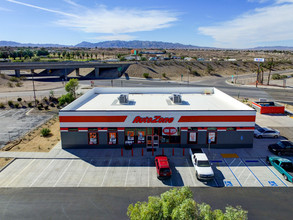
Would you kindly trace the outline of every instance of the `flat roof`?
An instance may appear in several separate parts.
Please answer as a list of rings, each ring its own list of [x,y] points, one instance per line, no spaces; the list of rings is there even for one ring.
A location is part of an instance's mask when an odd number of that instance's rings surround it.
[[[180,111],[225,110],[255,110],[215,88],[211,87],[204,87],[186,88],[182,87],[164,88],[151,87],[145,88],[138,88],[128,87],[119,88],[94,88],[61,110],[62,111],[149,111]],[[173,93],[179,93],[182,98],[182,104],[176,104],[171,101],[170,97]],[[126,104],[120,104],[118,97],[123,93],[129,93],[129,102]]]

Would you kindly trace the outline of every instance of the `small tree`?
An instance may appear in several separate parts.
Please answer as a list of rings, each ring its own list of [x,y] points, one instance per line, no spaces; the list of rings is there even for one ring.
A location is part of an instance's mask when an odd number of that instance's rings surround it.
[[[75,99],[71,93],[67,93],[67,94],[61,96],[58,100],[60,106],[61,106],[67,103],[67,104],[71,103]]]
[[[79,84],[78,79],[70,79],[68,83],[65,85],[65,89],[68,93],[72,94],[72,95],[74,98],[75,100],[76,96],[76,92],[79,86]]]
[[[44,137],[46,137],[51,133],[50,129],[46,128],[43,128],[41,131],[41,135]]]
[[[269,85],[270,81],[271,73],[275,65],[274,60],[273,62],[273,58],[267,63],[266,67],[269,71],[267,85]]]

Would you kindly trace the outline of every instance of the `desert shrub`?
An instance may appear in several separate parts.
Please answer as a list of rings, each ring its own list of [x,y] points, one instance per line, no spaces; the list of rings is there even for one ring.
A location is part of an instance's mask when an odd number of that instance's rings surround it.
[[[14,106],[13,101],[9,100],[8,103],[8,105],[11,106],[9,107]]]
[[[54,103],[50,103],[51,108],[52,107],[55,107],[55,104]]]
[[[11,82],[19,82],[20,80],[20,79],[14,76],[9,79]]]
[[[2,103],[0,103],[0,107],[1,109],[5,108],[5,105]]]
[[[8,87],[13,88],[14,87],[13,83],[9,82],[7,84]]]
[[[50,129],[46,128],[43,128],[41,131],[41,135],[44,137],[46,137],[51,133]]]
[[[17,101],[20,102],[22,101],[22,98],[18,97],[20,98],[17,98]]]
[[[44,108],[46,109],[44,110],[49,110],[49,106],[46,105]]]
[[[165,79],[166,77],[166,73],[163,73],[162,75]]]
[[[19,108],[19,103],[15,103],[14,106],[17,108]]]
[[[18,82],[14,85],[16,85],[16,87],[20,87],[24,84],[22,82]]]
[[[40,57],[33,57],[32,60],[34,62],[39,62],[41,60]]]
[[[31,102],[29,102],[28,105],[28,107],[32,108],[33,107]]]
[[[192,75],[197,76],[201,76],[200,73],[199,73],[195,70],[191,72]]]
[[[284,79],[288,77],[287,75],[281,75],[281,79]]]
[[[289,75],[292,77],[293,77],[293,74]]]
[[[26,77],[25,76],[21,76],[20,79],[21,80],[26,80]]]
[[[6,79],[8,77],[6,75],[1,73],[0,76],[2,79]]]
[[[143,77],[145,78],[149,78],[149,73],[143,73]]]
[[[287,78],[287,75],[273,74],[272,77],[273,81],[274,80],[284,79]]]

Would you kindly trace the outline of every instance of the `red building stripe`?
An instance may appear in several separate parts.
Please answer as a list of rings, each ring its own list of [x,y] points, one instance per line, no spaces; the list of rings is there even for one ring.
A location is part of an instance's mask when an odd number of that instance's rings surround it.
[[[88,131],[88,128],[78,128],[78,131]]]
[[[61,123],[70,122],[106,122],[123,122],[126,120],[127,116],[60,116],[59,119]]]
[[[255,120],[255,116],[181,116],[181,117],[178,122],[254,122]]]
[[[254,130],[256,128],[252,127],[237,127],[237,130]]]
[[[60,130],[63,131],[68,131],[68,128],[66,128],[60,127]]]

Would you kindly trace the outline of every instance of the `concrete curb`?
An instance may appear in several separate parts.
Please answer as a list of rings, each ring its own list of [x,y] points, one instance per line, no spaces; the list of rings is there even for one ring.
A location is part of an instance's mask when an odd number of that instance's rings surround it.
[[[229,79],[225,81],[226,84],[236,87],[246,87],[250,88],[251,87],[256,88],[255,85],[251,85],[235,84],[228,81],[230,81]],[[278,89],[289,90],[293,90],[293,88],[287,88],[272,86],[268,86],[258,85],[257,89],[258,88],[262,88],[273,89]]]

